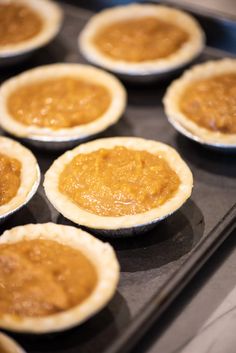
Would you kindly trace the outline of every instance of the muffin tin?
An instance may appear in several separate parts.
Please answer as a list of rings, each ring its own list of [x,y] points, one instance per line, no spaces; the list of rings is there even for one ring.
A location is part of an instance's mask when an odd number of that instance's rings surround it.
[[[161,141],[174,147],[188,164],[194,174],[194,187],[192,197],[180,210],[160,223],[151,231],[131,239],[115,239],[110,241],[116,251],[121,267],[121,279],[115,296],[104,310],[81,326],[56,335],[46,335],[39,337],[23,335],[14,336],[28,353],[62,352],[67,353],[87,353],[96,351],[100,353],[124,353],[131,349],[140,338],[208,258],[230,233],[235,226],[236,210],[236,163],[234,155],[208,150],[180,135],[168,122],[163,110],[162,99],[169,82],[164,81],[153,85],[138,86],[126,85],[128,92],[128,106],[123,118],[114,126],[108,129],[102,136],[137,136]],[[1,75],[1,81],[25,70],[41,65],[57,62],[86,62],[77,51],[77,35],[93,13],[72,6],[63,5],[65,16],[63,28],[57,39],[24,64],[4,71]],[[14,226],[22,224],[53,221],[59,223],[72,225],[72,223],[56,212],[47,200],[41,185],[38,192],[28,205],[15,214],[0,227],[1,232]],[[236,31],[236,22],[209,16],[204,14],[197,17],[205,27],[208,40],[216,45],[220,33],[225,39],[220,45],[224,42],[230,50],[230,39]],[[55,152],[40,151],[34,147],[33,152],[37,158],[43,174],[59,154]],[[218,59],[231,53],[207,47],[198,61]],[[213,28],[218,24],[218,32]]]

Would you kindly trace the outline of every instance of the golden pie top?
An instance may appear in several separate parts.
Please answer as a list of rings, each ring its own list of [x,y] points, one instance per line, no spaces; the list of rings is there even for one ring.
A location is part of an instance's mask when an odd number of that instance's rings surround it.
[[[178,50],[188,39],[188,33],[178,26],[169,22],[153,17],[149,16],[136,19],[130,19],[117,22],[100,29],[93,39],[94,44],[105,54],[117,60],[124,60],[130,62],[141,62],[163,58],[166,58]]]
[[[30,39],[35,36],[39,33],[43,25],[42,20],[37,13],[30,8],[24,5],[15,3],[0,3],[0,46],[3,46],[11,44],[17,44],[26,40]]]
[[[227,73],[196,81],[187,86],[180,99],[179,106],[180,104],[180,110],[190,119],[199,125],[211,131],[218,131],[223,133],[232,134],[236,133],[236,73]]]
[[[0,244],[0,314],[10,314],[25,317],[41,317],[67,310],[83,302],[93,291],[97,283],[97,274],[94,266],[87,257],[78,250],[51,240],[43,239],[34,239],[32,240],[23,240],[16,243],[6,244]]]
[[[180,182],[178,175],[170,167],[167,161],[163,158],[161,154],[155,155],[145,151],[132,150],[121,146],[117,146],[112,149],[102,149],[86,154],[79,154],[68,164],[65,167],[59,178],[59,190],[82,208],[94,214],[105,216],[116,216],[129,215],[141,213],[162,205],[175,194],[179,186]]]
[[[21,182],[21,162],[14,158],[12,158],[4,154],[0,153],[0,206],[1,206],[7,203],[16,195]]]
[[[41,82],[33,83],[19,87],[9,95],[7,103],[9,111],[13,118],[25,125],[32,125],[40,127],[49,127],[56,130],[56,129],[72,127],[89,123],[97,119],[105,113],[109,106],[111,101],[111,97],[108,89],[101,85],[84,81],[85,80],[66,76],[53,79],[48,79]]]

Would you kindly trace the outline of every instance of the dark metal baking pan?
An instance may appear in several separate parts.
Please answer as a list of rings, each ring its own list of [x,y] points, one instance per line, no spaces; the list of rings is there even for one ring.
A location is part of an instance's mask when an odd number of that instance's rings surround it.
[[[179,135],[168,122],[164,114],[161,100],[169,82],[164,82],[149,86],[127,86],[128,94],[128,107],[121,121],[101,136],[140,136],[165,142],[175,147],[192,169],[194,176],[194,188],[192,197],[179,211],[159,224],[150,232],[132,239],[122,239],[112,240],[112,244],[116,250],[121,266],[121,279],[115,296],[105,309],[83,325],[62,333],[38,336],[14,334],[14,336],[29,353],[78,353],[126,353],[138,340],[196,272],[228,235],[235,225],[236,211],[236,163],[235,156],[207,150]],[[63,29],[57,39],[47,47],[41,50],[29,60],[17,67],[4,69],[0,74],[2,80],[26,69],[40,65],[57,62],[84,62],[77,49],[77,35],[92,14],[91,12],[64,4],[65,18]],[[55,211],[46,199],[41,186],[36,195],[26,207],[13,216],[0,228],[1,232],[8,228],[21,224],[51,221],[66,224],[71,224]],[[43,174],[59,154],[33,149]],[[199,60],[217,59],[225,55],[220,49],[207,48]],[[231,29],[236,32],[236,22]],[[212,21],[209,17],[209,27]],[[205,22],[208,16],[204,15]]]

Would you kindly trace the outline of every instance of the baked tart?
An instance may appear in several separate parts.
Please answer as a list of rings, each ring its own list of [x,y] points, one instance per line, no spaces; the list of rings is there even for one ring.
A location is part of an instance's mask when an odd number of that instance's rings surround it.
[[[111,9],[107,9],[93,16],[82,31],[79,37],[79,46],[81,52],[89,62],[119,74],[132,78],[148,79],[149,76],[160,76],[177,69],[188,63],[196,57],[202,51],[204,44],[204,35],[202,30],[196,20],[188,14],[182,11],[172,8],[160,5],[150,4],[130,4],[132,5],[115,7]]]
[[[62,20],[62,12],[59,6],[53,2],[48,0],[0,0],[0,64],[9,64],[30,53],[34,50],[45,45],[55,37],[60,28]]]
[[[37,334],[58,331],[70,328],[83,322],[103,308],[111,298],[115,292],[119,277],[119,265],[114,252],[110,245],[99,240],[84,231],[68,226],[47,223],[45,224],[31,224],[16,227],[4,232],[0,239],[0,264],[0,277],[1,281],[0,292],[0,326],[5,329],[22,332],[29,332]]]
[[[130,137],[116,137],[96,140],[79,146],[72,150],[65,153],[54,162],[45,175],[44,187],[48,199],[61,214],[75,223],[85,226],[105,235],[133,235],[148,230],[158,222],[174,212],[184,203],[191,193],[193,181],[191,172],[185,163],[174,149],[160,142]]]
[[[6,219],[10,215],[26,204],[33,196],[36,192],[40,181],[40,171],[36,160],[33,154],[26,148],[19,143],[6,137],[0,136],[0,222]]]
[[[176,80],[170,85],[164,98],[164,104],[166,113],[169,120],[172,125],[183,134],[196,141],[207,146],[225,148],[236,147],[236,59],[224,59],[217,61],[212,61],[197,65],[184,73],[183,76]]]
[[[114,76],[103,71],[90,66],[77,64],[54,64],[33,69],[25,72],[6,81],[0,88],[0,124],[4,130],[18,137],[24,138],[29,142],[50,148],[77,144],[82,140],[87,139],[101,132],[118,121],[124,111],[126,104],[126,93],[124,87]]]

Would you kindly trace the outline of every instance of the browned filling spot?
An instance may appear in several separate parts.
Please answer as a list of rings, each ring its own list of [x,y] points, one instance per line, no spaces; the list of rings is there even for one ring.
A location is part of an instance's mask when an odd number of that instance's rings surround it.
[[[154,155],[145,151],[136,151],[119,146],[112,149],[101,149],[91,153],[77,155],[64,169],[60,176],[59,183],[59,190],[79,206],[89,212],[104,216],[118,216],[138,214],[159,206],[163,204],[175,194],[179,186],[180,182],[178,175],[170,167],[166,160],[160,155]]]
[[[53,129],[68,128],[89,123],[99,118],[105,113],[109,106],[111,101],[111,97],[109,92],[104,86],[95,84],[70,77],[61,77],[56,79],[52,79],[26,85],[16,89],[8,98],[8,109],[13,118],[25,125],[34,125],[40,127],[48,127]]]
[[[36,239],[28,241],[26,240],[15,243],[0,245],[0,314],[10,314],[17,315],[21,317],[38,317],[45,316],[61,312],[71,308],[83,302],[93,291],[97,283],[97,274],[94,265],[80,251],[50,240]]]
[[[232,73],[230,74],[224,74],[197,81],[189,85],[185,90],[180,100],[180,109],[186,116],[200,126],[212,131],[218,131],[223,133],[232,134],[236,134],[236,74]]]
[[[1,206],[9,202],[16,195],[21,182],[21,163],[16,159],[0,153],[0,206]]]
[[[15,3],[4,4],[0,4],[0,46],[4,46],[13,44],[17,44],[24,41],[30,39],[35,36],[41,31],[43,24],[42,20],[37,13],[27,6]]]
[[[144,18],[125,20],[103,27],[94,37],[93,41],[97,48],[110,57],[117,60],[122,60],[130,62],[141,62],[164,58],[169,56],[179,50],[183,44],[187,41],[189,37],[187,33],[178,26],[154,17],[142,17]]]

